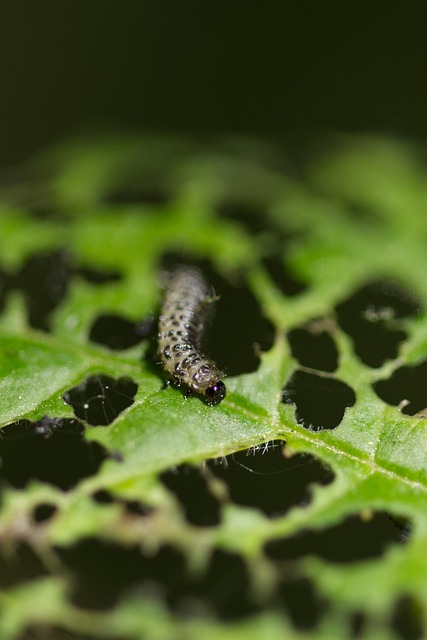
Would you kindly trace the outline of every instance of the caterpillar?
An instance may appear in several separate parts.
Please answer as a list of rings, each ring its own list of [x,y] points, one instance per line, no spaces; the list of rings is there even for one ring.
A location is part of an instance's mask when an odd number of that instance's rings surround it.
[[[226,387],[222,380],[224,373],[219,370],[214,362],[210,361],[201,351],[201,343],[205,332],[207,316],[212,304],[217,300],[199,270],[192,267],[180,266],[167,275],[165,291],[158,323],[158,354],[164,370],[177,385],[185,384],[188,388],[186,398],[194,391],[205,397],[207,404],[211,406],[219,404],[226,396]]]

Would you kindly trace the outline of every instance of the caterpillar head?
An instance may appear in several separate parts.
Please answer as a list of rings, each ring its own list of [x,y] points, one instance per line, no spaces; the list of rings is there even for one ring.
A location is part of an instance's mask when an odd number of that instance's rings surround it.
[[[225,385],[221,380],[224,374],[212,363],[204,362],[197,370],[193,377],[193,388],[198,392],[204,394],[208,405],[212,406],[220,403],[224,398],[226,394],[226,389]]]
[[[205,390],[205,395],[207,400],[207,404],[211,406],[217,405],[223,400],[226,395],[226,387],[224,383],[219,380],[213,385],[209,387]]]

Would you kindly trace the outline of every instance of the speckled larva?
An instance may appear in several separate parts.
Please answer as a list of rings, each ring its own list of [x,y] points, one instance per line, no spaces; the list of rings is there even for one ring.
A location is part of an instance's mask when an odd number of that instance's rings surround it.
[[[200,351],[202,338],[205,330],[207,312],[216,299],[199,270],[192,267],[182,266],[167,274],[165,292],[158,324],[158,353],[165,371],[177,385],[184,384],[188,386],[188,395],[193,391],[205,396],[208,405],[218,405],[226,396],[226,387],[222,380],[224,373]]]

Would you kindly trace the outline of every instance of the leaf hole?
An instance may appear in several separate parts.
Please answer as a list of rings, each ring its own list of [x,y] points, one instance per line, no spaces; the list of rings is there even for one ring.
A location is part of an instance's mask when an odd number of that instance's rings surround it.
[[[291,297],[296,296],[307,289],[307,285],[297,278],[292,272],[285,262],[282,256],[277,256],[273,255],[263,259],[262,264],[272,280],[285,295]]]
[[[190,524],[197,526],[206,527],[218,525],[221,519],[220,508],[220,504],[216,497],[210,491],[206,477],[204,477],[200,469],[196,467],[188,465],[181,465],[178,467],[160,474],[160,478],[165,486],[178,498],[183,508],[186,518]]]
[[[153,331],[155,327],[154,319],[151,316],[139,322],[135,322],[118,315],[106,314],[98,316],[92,325],[89,334],[89,339],[94,342],[108,347],[113,350],[122,350],[127,349],[136,345],[144,338],[150,335]]]
[[[390,378],[377,381],[372,386],[379,397],[387,403],[394,406],[400,406],[402,413],[409,415],[414,415],[426,409],[427,407],[426,387],[427,379],[427,360],[426,360],[417,365],[400,367],[394,371]]]
[[[41,523],[49,521],[54,515],[57,511],[57,507],[55,505],[47,503],[41,503],[34,508],[33,514],[33,518],[36,523]]]
[[[48,574],[47,570],[38,556],[28,544],[24,543],[20,543],[13,548],[8,545],[2,544],[0,547],[0,588],[4,589],[12,587],[19,584],[39,578]]]
[[[363,635],[366,627],[367,619],[365,612],[361,611],[357,611],[350,616],[350,637],[355,639],[359,638],[363,638]]]
[[[419,602],[413,597],[409,595],[404,595],[399,598],[395,604],[391,622],[392,629],[404,640],[420,640],[425,637],[424,633],[423,616],[423,609]]]
[[[155,553],[147,555],[136,545],[124,547],[116,543],[94,538],[86,538],[69,547],[57,547],[56,550],[61,560],[73,575],[72,603],[83,609],[105,610],[114,606],[123,594],[133,589],[148,598],[162,601],[175,613],[189,617],[217,616],[226,620],[238,619],[259,611],[259,607],[252,598],[250,590],[250,577],[246,563],[239,555],[221,550],[214,550],[205,568],[197,573],[189,573],[183,553],[168,545],[160,547]]]
[[[82,609],[104,610],[114,606],[121,595],[132,587],[159,583],[161,596],[169,600],[177,590],[177,585],[184,580],[186,569],[183,555],[170,546],[162,547],[153,555],[144,555],[138,546],[121,546],[116,543],[94,538],[84,538],[71,547],[60,547],[56,549],[60,558],[72,573],[74,577],[71,597],[74,604]]]
[[[273,219],[268,215],[268,211],[260,206],[257,206],[249,202],[235,201],[229,200],[225,200],[216,206],[217,214],[221,217],[236,222],[252,235],[257,236],[268,233],[275,237],[282,234],[281,228],[275,224]]]
[[[94,426],[103,426],[111,424],[118,416],[122,412],[134,403],[134,399],[138,386],[134,381],[127,377],[123,377],[115,379],[105,375],[94,375],[89,377],[81,383],[64,393],[64,400],[73,407],[75,415],[79,418]]]
[[[325,600],[318,595],[311,580],[306,577],[300,576],[282,578],[277,587],[277,595],[281,604],[285,607],[294,626],[301,631],[313,629],[318,624],[325,612],[326,606]]]
[[[374,368],[380,367],[387,360],[396,358],[400,346],[407,336],[406,332],[402,327],[402,320],[411,317],[415,317],[419,314],[421,307],[420,303],[412,293],[394,280],[376,280],[364,286],[358,290],[349,298],[336,307],[337,319],[343,330],[352,338],[357,356],[367,365]]]
[[[382,556],[389,545],[406,543],[406,538],[402,536],[401,529],[387,513],[379,511],[373,513],[369,519],[363,519],[358,515],[347,516],[343,521],[335,525],[319,530],[302,530],[288,537],[268,542],[265,547],[266,554],[273,560],[294,560],[306,556],[313,555],[318,556],[325,560],[336,563],[349,563]],[[409,528],[409,522],[405,519],[404,529]]]
[[[251,584],[250,576],[246,562],[240,555],[216,548],[211,556],[205,575],[196,579],[187,591],[186,596],[187,601],[191,597],[196,600],[201,599],[209,609],[213,608],[219,618],[226,620],[236,620],[252,615],[260,611],[260,607],[252,597],[250,584]]]
[[[50,331],[50,322],[51,314],[64,298],[68,290],[69,281],[72,273],[72,264],[71,257],[68,251],[60,249],[52,252],[38,254],[31,256],[12,280],[12,287],[22,292],[25,296],[28,312],[29,322],[32,327],[46,331]]]
[[[73,419],[44,418],[40,421],[34,423],[24,420],[8,425],[0,430],[0,480],[16,488],[23,488],[31,481],[36,480],[56,486],[64,490],[68,490],[75,486],[81,479],[96,474],[101,464],[109,455],[105,448],[95,442],[87,442],[84,438],[84,426],[78,421]]]
[[[270,441],[258,446],[231,454],[224,458],[207,461],[208,468],[226,484],[231,500],[237,504],[261,510],[267,516],[273,518],[281,516],[294,506],[305,506],[311,501],[311,486],[315,483],[322,485],[326,485],[333,481],[334,473],[318,459],[310,454],[295,454],[288,458],[283,455],[285,442],[281,441]]]
[[[20,291],[25,298],[29,322],[32,327],[45,331],[50,331],[51,315],[65,297],[67,293],[71,277],[76,274],[85,278],[91,283],[102,284],[120,279],[121,275],[117,273],[111,273],[83,267],[79,268],[74,265],[74,261],[70,252],[64,248],[49,252],[43,252],[30,256],[22,267],[15,273],[0,272],[0,311],[4,306],[6,294],[13,290]]]
[[[300,327],[290,330],[287,335],[293,357],[303,366],[328,372],[333,372],[337,369],[338,363],[338,351],[335,342],[329,332],[323,329],[318,329],[321,325],[321,321],[313,321],[304,327]]]
[[[320,431],[326,429],[335,429],[343,419],[346,408],[354,405],[356,400],[355,394],[352,388],[345,383],[335,378],[323,376],[314,373],[296,369],[284,388],[282,398],[284,403],[291,403],[295,405],[295,414],[297,422],[306,428],[315,431]]]
[[[152,513],[152,508],[137,500],[127,500],[112,494],[106,490],[99,490],[92,495],[94,501],[99,504],[119,504],[123,506],[128,513],[140,516],[146,516]]]
[[[106,284],[112,282],[117,282],[121,280],[122,276],[119,272],[115,271],[109,271],[87,266],[82,266],[74,268],[74,273],[79,276],[80,276],[90,283],[99,285]]]

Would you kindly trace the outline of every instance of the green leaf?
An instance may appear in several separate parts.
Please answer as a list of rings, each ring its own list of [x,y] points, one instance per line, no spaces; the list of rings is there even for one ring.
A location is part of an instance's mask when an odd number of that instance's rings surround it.
[[[6,640],[22,637],[23,632],[87,634],[101,638],[351,638],[355,617],[363,621],[363,638],[399,638],[399,628],[414,629],[422,638],[427,621],[427,461],[426,419],[423,411],[408,416],[408,403],[424,380],[413,379],[412,388],[396,390],[392,405],[377,394],[373,383],[391,378],[397,369],[422,363],[427,354],[426,171],[416,149],[389,139],[345,138],[331,142],[322,155],[313,154],[298,180],[283,171],[278,152],[252,140],[219,140],[208,147],[198,141],[156,136],[119,136],[75,140],[33,161],[26,169],[32,177],[18,190],[5,184],[0,188],[0,392],[1,562],[8,568],[0,598],[0,636]],[[93,339],[93,325],[100,316],[119,316],[134,324],[159,313],[163,257],[173,252],[189,262],[209,264],[220,281],[254,296],[258,311],[273,327],[254,335],[246,350],[259,354],[259,363],[250,370],[230,361],[239,373],[226,377],[227,397],[216,407],[208,407],[198,395],[186,400],[180,388],[163,389],[163,373],[155,358],[155,334],[121,351]],[[362,358],[359,345],[340,316],[339,305],[372,285],[373,302],[352,314],[351,322],[364,322],[363,340],[372,328],[380,330],[366,348],[373,352],[382,348],[382,336],[400,332],[400,343],[373,367]],[[327,333],[338,351],[338,366],[334,372],[299,362],[288,331],[302,327],[311,338]],[[330,417],[342,398],[331,389],[334,381],[344,383],[356,394],[333,424],[308,424],[326,411]],[[126,401],[106,426],[93,426],[83,415],[98,400],[107,418],[116,394]],[[229,316],[220,341],[221,357],[227,360],[240,336]],[[233,307],[232,295],[221,313],[238,314],[242,334],[258,325],[245,308]],[[285,391],[297,369],[311,375],[313,386],[298,390],[295,408],[295,391]],[[286,443],[278,468],[257,468],[258,461],[273,455],[278,442]],[[136,395],[106,387],[103,376],[136,384]],[[212,501],[216,504],[217,521],[197,522]],[[99,383],[91,397],[84,397],[82,384],[90,378]],[[71,388],[83,393],[78,410],[67,401]],[[286,278],[300,283],[299,293],[289,290]],[[25,549],[34,551],[36,560],[28,561]],[[279,495],[281,507],[268,506]],[[283,275],[278,282],[270,266]],[[403,304],[413,312],[398,312]],[[104,460],[95,465],[95,452]]]

